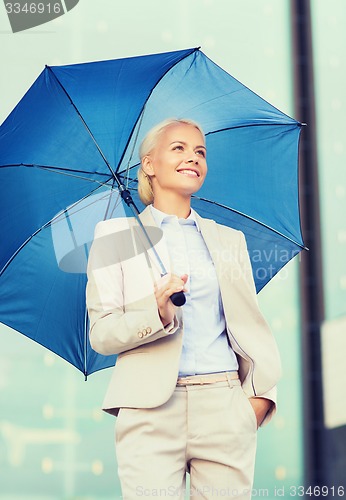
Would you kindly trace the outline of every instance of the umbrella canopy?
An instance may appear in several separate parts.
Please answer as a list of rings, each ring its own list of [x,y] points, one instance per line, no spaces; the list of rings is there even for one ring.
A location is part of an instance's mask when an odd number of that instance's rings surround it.
[[[114,60],[55,67],[46,67],[0,128],[0,220],[2,231],[0,254],[0,321],[47,347],[74,365],[86,375],[113,364],[115,356],[104,357],[91,350],[88,338],[88,323],[85,302],[85,264],[95,225],[99,220],[128,214],[120,202],[115,176],[126,184],[139,208],[143,208],[137,196],[138,145],[148,130],[163,119],[173,117],[192,119],[200,123],[206,135],[208,175],[202,188],[192,200],[192,206],[203,216],[243,231],[246,237],[258,291],[292,258],[304,248],[300,227],[298,196],[298,146],[301,124],[275,108],[216,65],[198,49],[193,49]]]

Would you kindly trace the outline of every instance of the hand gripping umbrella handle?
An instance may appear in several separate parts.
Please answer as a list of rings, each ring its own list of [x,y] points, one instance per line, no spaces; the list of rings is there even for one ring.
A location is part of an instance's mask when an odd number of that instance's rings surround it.
[[[180,292],[176,292],[171,295],[170,298],[174,305],[179,307],[184,305],[186,301],[186,299],[185,295],[181,290]]]
[[[186,301],[186,297],[182,290],[178,292],[174,292],[170,297],[170,299],[175,306],[180,307],[184,305]],[[161,277],[165,276],[168,273],[166,272],[161,274]]]

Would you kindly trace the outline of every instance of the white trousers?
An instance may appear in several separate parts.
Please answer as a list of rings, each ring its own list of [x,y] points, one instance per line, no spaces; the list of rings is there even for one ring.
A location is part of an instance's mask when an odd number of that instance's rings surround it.
[[[116,451],[118,466],[118,472],[124,500],[167,498],[179,500],[185,499],[186,489],[186,472],[190,473],[189,499],[250,499],[253,481],[257,435],[257,423],[254,411],[238,380],[232,380],[228,377],[225,381],[199,385],[177,386],[171,398],[164,405],[150,409],[121,408],[116,421]]]

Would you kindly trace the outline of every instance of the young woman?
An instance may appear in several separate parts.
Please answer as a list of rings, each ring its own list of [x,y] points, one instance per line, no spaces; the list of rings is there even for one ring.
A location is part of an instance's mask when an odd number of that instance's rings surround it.
[[[116,427],[116,449],[119,475],[124,499],[163,497],[184,498],[186,472],[190,473],[191,498],[251,498],[258,425],[268,422],[275,410],[275,387],[280,374],[280,362],[276,344],[258,306],[250,262],[243,233],[199,216],[190,206],[191,196],[200,189],[207,174],[205,135],[197,124],[189,120],[167,120],[150,131],[142,143],[140,151],[139,194],[147,208],[141,213],[141,222],[151,230],[162,229],[162,237],[154,246],[170,273],[162,277],[152,250],[131,252],[128,243],[139,224],[132,218],[107,220],[98,224],[89,259],[87,301],[90,319],[90,342],[95,351],[104,354],[119,354],[102,409],[117,416]],[[175,291],[184,291],[187,303],[179,308],[174,306],[170,298]]]

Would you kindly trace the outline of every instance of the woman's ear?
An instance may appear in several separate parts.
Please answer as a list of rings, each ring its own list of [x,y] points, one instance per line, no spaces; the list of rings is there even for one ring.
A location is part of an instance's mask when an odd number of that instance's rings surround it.
[[[151,158],[149,157],[151,156],[144,156],[142,159],[142,168],[145,174],[149,176],[153,176],[154,175],[154,171]]]

